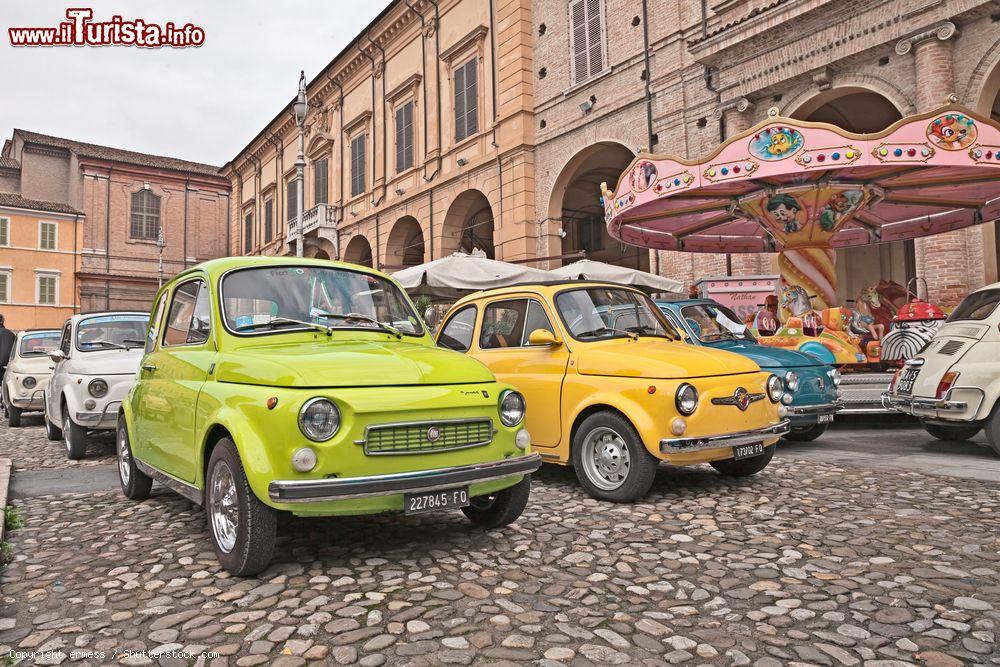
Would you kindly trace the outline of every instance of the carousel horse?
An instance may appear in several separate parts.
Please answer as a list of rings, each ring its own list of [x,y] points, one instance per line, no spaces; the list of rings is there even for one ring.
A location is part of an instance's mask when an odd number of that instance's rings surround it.
[[[850,331],[869,340],[881,340],[885,334],[885,325],[877,321],[874,315],[874,311],[882,307],[881,299],[876,286],[869,286],[862,289],[851,311]]]
[[[820,318],[813,308],[810,295],[801,285],[787,285],[782,288],[781,293],[780,312],[785,315],[786,320],[796,317],[801,319],[801,327],[807,336],[817,336],[822,332],[823,326]]]

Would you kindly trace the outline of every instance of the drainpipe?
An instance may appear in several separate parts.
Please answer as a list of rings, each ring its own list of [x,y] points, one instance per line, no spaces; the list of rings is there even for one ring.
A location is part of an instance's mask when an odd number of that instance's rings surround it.
[[[183,222],[183,242],[182,246],[183,254],[183,269],[187,269],[188,245],[188,210],[189,205],[188,200],[188,191],[190,179],[189,177],[185,179],[184,207]]]
[[[433,186],[431,186],[428,192],[429,214],[429,238],[430,260],[433,261],[434,257],[433,215],[434,211],[433,200]]]
[[[650,60],[649,53],[650,49],[648,23],[648,0],[642,0],[642,7],[643,36],[644,50],[644,75],[645,91],[647,126],[647,151],[653,153],[653,131],[652,108],[651,81]]]
[[[339,119],[338,126],[338,147],[340,155],[340,163],[338,192],[337,215],[336,220],[337,226],[335,230],[336,240],[337,261],[341,258],[340,230],[339,227],[343,219],[344,185],[343,174],[344,176],[344,149],[343,120],[343,88],[334,78],[327,74],[328,81],[337,87],[339,99],[338,110]]]
[[[110,276],[111,272],[110,257],[110,184],[113,171],[113,167],[109,167],[106,185],[106,227],[105,231],[106,253],[105,295],[105,310],[110,310]]]
[[[376,236],[376,245],[373,262],[374,266],[372,268],[379,270],[381,269],[380,254],[380,213],[376,212],[375,218]]]
[[[372,204],[377,206],[385,197],[387,186],[387,159],[386,154],[387,148],[386,144],[387,126],[386,122],[385,87],[385,50],[372,40],[370,39],[370,31],[364,35],[370,44],[376,48],[381,52],[382,72],[381,81],[382,79],[382,126],[383,130],[382,163],[382,177],[383,183],[381,196],[376,203],[373,192]],[[373,66],[372,87],[372,94],[373,134],[374,135],[375,90],[374,59],[372,59]],[[375,137],[373,136],[372,146],[373,158],[373,169],[375,158]]]
[[[229,256],[231,252],[231,215],[232,211],[231,206],[231,192],[225,195],[226,197],[226,252]]]
[[[437,136],[437,150],[438,152],[437,163],[434,170],[430,176],[424,176],[424,180],[428,182],[432,180],[440,170],[442,162],[442,152],[443,144],[441,115],[442,107],[440,97],[441,93],[440,82],[440,21],[438,0],[427,0],[434,6],[435,20],[435,28],[434,32],[435,46],[435,73],[436,103],[438,107],[438,112],[436,116]]]
[[[421,82],[422,86],[423,126],[423,149],[426,158],[427,146],[427,107],[428,103],[427,94],[426,65],[426,41],[423,35],[425,27],[425,19],[422,14],[411,4],[409,0],[404,0],[405,4],[413,11],[420,20],[421,28],[421,49],[422,57],[421,66],[422,78]]]

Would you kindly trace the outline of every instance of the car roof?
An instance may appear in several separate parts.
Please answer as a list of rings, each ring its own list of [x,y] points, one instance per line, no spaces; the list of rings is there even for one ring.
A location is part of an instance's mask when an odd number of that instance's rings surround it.
[[[552,281],[533,281],[517,283],[507,286],[476,291],[465,296],[454,303],[453,308],[464,304],[507,294],[515,294],[527,292],[534,292],[550,298],[567,287],[581,288],[594,287],[605,287],[626,289],[642,293],[639,289],[632,286],[609,282],[581,280],[556,280]]]
[[[147,311],[129,310],[110,310],[106,311],[97,311],[75,314],[68,319],[75,323],[83,319],[98,316],[121,315],[129,315],[148,316],[151,314]]]
[[[314,266],[326,268],[342,268],[383,277],[387,274],[372,268],[350,263],[331,260],[297,257],[280,256],[232,256],[208,260],[189,268],[173,277],[170,282],[176,282],[192,274],[205,273],[213,277],[218,276],[230,270],[251,267],[284,266]]]
[[[670,301],[666,300],[655,300],[655,302],[658,306],[671,305],[682,307],[690,305],[711,304],[718,304],[713,299],[698,298],[696,299],[683,299]]]

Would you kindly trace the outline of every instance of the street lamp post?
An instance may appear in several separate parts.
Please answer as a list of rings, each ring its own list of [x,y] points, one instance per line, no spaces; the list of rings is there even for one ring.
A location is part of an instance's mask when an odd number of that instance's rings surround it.
[[[296,257],[302,257],[304,240],[303,227],[304,203],[304,169],[306,164],[304,153],[305,123],[308,107],[306,92],[306,82],[303,70],[301,71],[297,98],[294,104],[294,111],[295,121],[298,127],[298,149],[295,163],[297,183],[297,193],[296,202],[297,206],[296,233]]]
[[[165,244],[162,225],[159,227],[156,243],[158,250],[158,288],[162,287],[163,277],[163,252]]]

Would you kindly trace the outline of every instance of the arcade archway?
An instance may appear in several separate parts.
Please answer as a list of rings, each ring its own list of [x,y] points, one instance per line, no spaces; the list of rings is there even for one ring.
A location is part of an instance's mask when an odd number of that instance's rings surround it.
[[[393,226],[387,238],[384,264],[384,268],[389,271],[393,271],[418,265],[424,262],[424,255],[425,251],[423,231],[416,219],[409,215],[398,220]]]
[[[478,190],[466,190],[456,197],[448,209],[443,225],[442,234],[442,257],[459,251],[471,254],[474,251],[481,251],[492,260],[496,258],[494,243],[494,220],[492,208],[486,196]]]
[[[346,262],[368,267],[373,267],[373,256],[371,244],[363,235],[355,235],[348,243],[344,252],[344,261]]]
[[[562,234],[561,252],[555,253],[564,257],[565,261],[553,261],[553,267],[574,261],[583,253],[589,259],[649,271],[649,250],[625,245],[611,238],[607,231],[600,197],[602,182],[613,186],[634,158],[634,154],[622,144],[614,142],[601,142],[583,149],[568,161],[553,185],[548,212],[549,219],[560,221]]]

